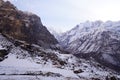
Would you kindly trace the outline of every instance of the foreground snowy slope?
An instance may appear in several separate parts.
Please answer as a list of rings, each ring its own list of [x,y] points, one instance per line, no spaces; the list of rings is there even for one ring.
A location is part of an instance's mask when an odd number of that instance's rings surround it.
[[[91,80],[94,78],[105,80],[108,75],[108,77],[112,77],[114,76],[119,78],[119,76],[113,71],[102,66],[93,60],[89,61],[87,61],[83,59],[78,59],[71,54],[63,54],[59,51],[57,49],[57,51],[50,49],[44,49],[40,47],[37,45],[33,45],[32,49],[30,50],[27,48],[22,46],[25,46],[25,43],[21,44],[23,45],[15,46],[16,43],[13,43],[8,40],[8,39],[1,35],[0,34],[0,54],[4,54],[5,53],[1,52],[3,50],[7,50],[8,54],[9,55],[5,55],[3,60],[0,63],[0,80],[38,80],[80,80]],[[31,51],[34,47],[35,51]],[[2,58],[1,55],[0,57]]]
[[[59,39],[59,41],[64,48],[71,52],[79,57],[87,58],[91,58],[92,57],[97,61],[102,64],[113,69],[117,71],[120,71],[120,21],[116,22],[108,21],[106,22],[98,21],[92,22],[88,21],[80,24],[76,26],[76,27],[69,31],[63,34]]]

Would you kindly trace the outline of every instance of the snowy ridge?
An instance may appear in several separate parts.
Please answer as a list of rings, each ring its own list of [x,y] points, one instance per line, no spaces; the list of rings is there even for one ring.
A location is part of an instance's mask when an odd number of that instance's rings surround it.
[[[77,56],[82,57],[88,58],[92,57],[96,59],[99,62],[111,68],[117,70],[115,71],[120,71],[119,69],[120,65],[120,58],[119,60],[120,52],[120,45],[119,47],[120,43],[120,21],[116,22],[109,21],[105,22],[99,21],[92,22],[88,21],[84,23],[82,23],[80,24],[76,26],[76,27],[69,31],[65,33],[60,37],[59,41],[61,45],[69,51],[76,55],[77,53]],[[111,66],[112,64],[112,68]]]
[[[118,31],[120,30],[119,25],[120,27],[120,21],[116,22],[108,21],[104,23],[105,22],[99,21],[92,22],[88,21],[84,22],[86,23],[81,23],[71,30],[62,34],[61,39],[62,40],[57,39],[61,42],[65,42],[64,41],[68,42],[68,44],[72,42],[72,41],[76,41],[75,40],[84,36],[91,33],[97,32],[96,35],[99,31],[100,32],[111,30]],[[68,40],[70,41],[65,41]],[[93,36],[95,36],[94,34]]]
[[[83,59],[78,59],[71,54],[62,54],[58,51],[47,49],[46,50],[42,48],[39,47],[40,50],[42,55],[36,55],[41,53],[38,51],[36,51],[36,53],[37,54],[31,53],[35,55],[32,55],[32,57],[30,52],[26,50],[21,48],[20,46],[16,46],[1,35],[0,36],[0,44],[2,47],[3,43],[7,43],[3,45],[5,46],[3,47],[11,46],[9,52],[9,53],[6,58],[2,61],[0,63],[0,80],[8,80],[12,79],[17,80],[28,80],[32,79],[36,80],[40,79],[41,80],[69,80],[67,79],[73,80],[77,80],[81,79],[86,80],[92,80],[92,78],[98,78],[103,80],[107,77],[105,76],[114,76],[119,77],[115,72],[109,69],[105,68],[105,69],[96,62],[92,61],[87,61]],[[52,60],[54,58],[57,60]],[[49,55],[49,58],[46,56]],[[52,54],[52,56],[50,55],[48,54]],[[0,51],[2,49],[1,47]],[[80,69],[80,73],[79,71]],[[50,58],[51,57],[53,58]],[[60,62],[62,63],[59,63]]]

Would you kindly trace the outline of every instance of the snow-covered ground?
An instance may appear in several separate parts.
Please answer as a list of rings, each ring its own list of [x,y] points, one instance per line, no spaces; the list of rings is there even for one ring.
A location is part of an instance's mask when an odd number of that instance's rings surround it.
[[[105,69],[101,66],[97,66],[101,64],[99,64],[93,61],[89,61],[82,59],[78,59],[74,56],[71,54],[60,54],[60,52],[58,51],[53,50],[49,49],[44,49],[40,48],[41,52],[35,52],[37,53],[36,55],[32,56],[29,54],[32,54],[28,51],[23,49],[19,46],[14,46],[14,44],[9,41],[4,37],[1,34],[0,36],[0,50],[3,49],[3,44],[5,49],[6,49],[6,46],[12,46],[10,50],[8,55],[7,56],[4,60],[0,62],[0,80],[92,80],[92,78],[98,78],[104,80],[106,76],[118,76],[115,72],[109,69],[105,68]],[[60,66],[59,61],[61,61],[65,62],[65,64]],[[48,56],[52,58],[45,57],[49,54],[54,54]],[[45,56],[38,56],[37,54],[42,54]],[[55,63],[56,61],[56,64],[52,64]],[[55,57],[55,61],[54,59]],[[80,69],[80,73],[79,71]],[[77,72],[79,73],[76,73]]]

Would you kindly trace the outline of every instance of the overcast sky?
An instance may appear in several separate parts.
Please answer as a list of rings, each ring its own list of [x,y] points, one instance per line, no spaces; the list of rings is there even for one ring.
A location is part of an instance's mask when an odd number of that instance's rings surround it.
[[[120,20],[120,0],[9,0],[16,5],[18,9],[25,11],[28,11],[36,14],[41,17],[42,22],[45,26],[50,27],[56,30],[56,31],[60,31],[65,32],[63,31],[69,30],[79,23],[84,22],[88,20],[92,21],[99,20],[105,21],[110,20],[115,21]]]

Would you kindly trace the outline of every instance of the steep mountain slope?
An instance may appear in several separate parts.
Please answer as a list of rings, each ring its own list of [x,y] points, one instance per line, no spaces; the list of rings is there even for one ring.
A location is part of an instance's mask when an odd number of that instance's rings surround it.
[[[17,8],[8,1],[4,2],[5,1],[0,0],[0,32],[4,34],[5,35],[12,37],[16,39],[22,40],[32,44],[32,43],[37,44],[41,46],[43,46],[47,47],[52,44],[53,45],[57,44],[58,43],[56,39],[55,39],[53,35],[50,34],[50,33],[45,26],[44,27],[40,19],[37,15],[30,13],[23,12],[17,9],[15,9]]]
[[[3,58],[1,55],[3,55],[5,54],[1,51],[6,50],[8,54],[9,55],[5,55],[4,58],[4,60],[0,62],[0,80],[38,80],[100,80],[109,80],[107,79],[113,80],[111,79],[117,80],[117,78],[120,78],[120,76],[115,72],[111,70],[106,68],[93,60],[87,61],[89,60],[79,59],[77,58],[71,54],[63,54],[59,51],[54,50],[50,49],[45,49],[37,45],[33,44],[32,48],[30,50],[29,47],[25,47],[25,43],[20,46],[15,46],[15,43],[12,43],[6,38],[0,34],[0,55],[0,59],[2,59]]]
[[[100,21],[92,22],[86,21],[88,22],[82,23],[80,24],[76,26],[76,27],[69,31],[63,34],[59,40],[59,41],[64,47],[65,48],[69,51],[70,51],[74,54],[79,57],[89,58],[93,58],[104,65],[105,65],[111,68],[117,70],[115,71],[120,71],[120,23],[119,21],[117,22],[108,21],[104,23],[105,22]]]
[[[55,30],[52,28],[49,27],[47,28],[52,35],[54,35],[55,38],[58,39],[60,35],[60,33],[59,33]]]

